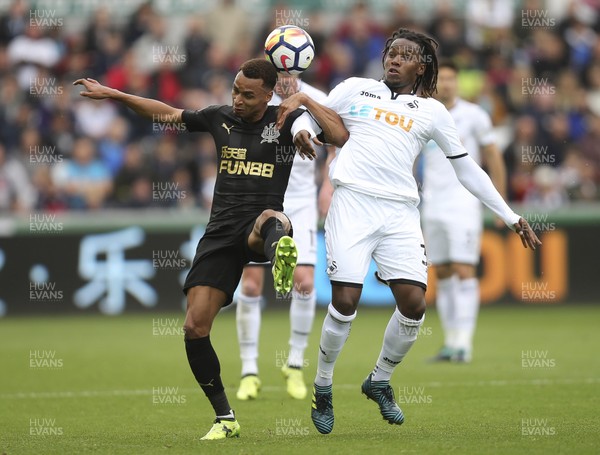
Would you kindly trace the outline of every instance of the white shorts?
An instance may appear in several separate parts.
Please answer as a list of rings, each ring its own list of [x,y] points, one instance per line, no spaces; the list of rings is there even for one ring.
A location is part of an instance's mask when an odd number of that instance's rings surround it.
[[[284,201],[284,213],[288,216],[292,223],[293,227],[293,237],[298,249],[298,265],[315,265],[317,258],[317,228],[318,216],[316,196],[307,195],[305,198],[289,198]]]
[[[327,272],[331,282],[349,285],[362,286],[372,258],[375,262],[381,279],[414,284],[426,289],[427,277],[427,261],[423,237],[420,226],[420,217],[418,209],[410,203],[371,196],[340,186],[335,189],[325,224],[325,236],[327,255]]]
[[[306,198],[300,198],[286,199],[284,202],[284,213],[291,221],[293,228],[293,237],[298,250],[298,260],[297,265],[310,265],[315,266],[317,259],[317,227],[318,218],[316,198],[308,195]],[[265,265],[270,264],[267,262],[261,263],[253,262],[249,262],[249,265]]]
[[[481,216],[475,224],[472,217],[467,217],[461,216],[451,220],[430,219],[424,218],[423,223],[423,230],[425,238],[428,257],[433,265],[439,265],[451,263],[460,263],[474,265],[479,264],[482,230]]]

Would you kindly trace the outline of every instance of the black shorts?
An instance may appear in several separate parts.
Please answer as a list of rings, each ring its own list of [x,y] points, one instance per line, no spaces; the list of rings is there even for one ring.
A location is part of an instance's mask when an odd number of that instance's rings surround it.
[[[248,239],[256,221],[256,216],[250,219],[242,220],[239,223],[218,229],[207,231],[199,241],[193,263],[184,283],[183,291],[186,295],[189,288],[196,286],[209,286],[223,291],[228,296],[224,306],[229,305],[232,301],[234,293],[240,281],[244,265],[251,261],[256,262],[266,262],[270,261],[261,253],[257,253],[251,250],[248,245]]]

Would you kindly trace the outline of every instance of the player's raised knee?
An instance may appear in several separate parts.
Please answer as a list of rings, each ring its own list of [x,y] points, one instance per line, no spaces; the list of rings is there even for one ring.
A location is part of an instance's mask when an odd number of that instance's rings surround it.
[[[290,228],[290,223],[288,218],[281,212],[276,211],[271,209],[266,209],[261,213],[257,219],[256,226],[260,229],[266,221],[271,218],[275,218],[280,221],[285,231],[288,232]]]

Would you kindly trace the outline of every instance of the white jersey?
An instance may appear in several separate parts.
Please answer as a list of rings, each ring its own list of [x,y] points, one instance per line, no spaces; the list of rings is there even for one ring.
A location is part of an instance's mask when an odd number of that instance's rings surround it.
[[[329,174],[334,187],[342,186],[374,196],[408,202],[416,206],[419,201],[417,185],[412,172],[414,161],[427,142],[433,138],[447,157],[464,156],[467,152],[461,143],[452,117],[440,102],[432,98],[421,98],[410,94],[396,95],[384,82],[362,78],[349,78],[334,88],[323,104],[337,112],[342,118],[350,134],[349,140],[338,152],[330,167]]]
[[[294,156],[293,165],[285,195],[284,196],[284,203],[294,199],[301,199],[312,198],[316,201],[317,187],[315,179],[316,175],[316,161],[307,158],[303,160],[297,152]],[[324,92],[314,87],[299,80],[299,91],[304,92],[317,102],[323,102],[327,96]],[[283,100],[275,92],[269,104],[274,105],[279,105]]]
[[[452,167],[438,146],[433,142],[429,142],[422,151],[423,165],[423,197],[424,201],[423,214],[424,218],[437,219],[457,218],[457,213],[464,217],[479,219],[481,215],[481,202],[465,188],[460,183]],[[481,166],[480,148],[495,143],[495,137],[491,120],[488,114],[479,106],[459,98],[449,111],[455,122],[461,141],[471,157]]]

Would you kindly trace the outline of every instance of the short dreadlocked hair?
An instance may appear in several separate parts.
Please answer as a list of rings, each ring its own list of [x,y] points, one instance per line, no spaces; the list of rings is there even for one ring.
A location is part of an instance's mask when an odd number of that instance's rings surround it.
[[[436,52],[438,45],[437,41],[427,35],[404,28],[400,28],[392,34],[392,36],[387,40],[383,52],[382,61],[382,65],[392,44],[397,39],[406,39],[419,45],[421,56],[425,64],[425,70],[423,74],[418,76],[412,89],[412,93],[417,93],[420,88],[422,97],[431,97],[437,91],[436,87],[437,83],[438,67]]]

